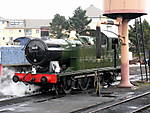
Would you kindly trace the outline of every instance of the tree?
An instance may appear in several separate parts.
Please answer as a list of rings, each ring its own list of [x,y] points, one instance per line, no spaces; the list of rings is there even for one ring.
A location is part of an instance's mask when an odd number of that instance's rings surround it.
[[[141,39],[142,35],[141,37],[140,24],[140,23],[138,20],[135,26],[135,23],[132,28],[132,26],[130,26],[129,34],[129,38],[130,40],[137,49],[139,46],[140,50],[142,50],[142,46],[141,46],[137,44],[141,44],[142,40],[141,42],[142,37]],[[150,25],[149,24],[145,19],[142,23],[144,37],[144,41],[145,49],[146,51],[150,50]],[[138,41],[136,37],[136,35],[138,37]],[[137,30],[137,35],[136,33]],[[134,47],[133,50],[135,49]]]
[[[85,28],[86,30],[87,25],[91,22],[91,18],[90,21],[86,15],[86,11],[81,9],[81,7],[78,7],[74,12],[74,13],[73,17],[69,18],[70,27],[78,32],[76,33],[80,33],[79,32],[84,30]]]
[[[150,27],[149,23],[145,20],[144,19],[143,23],[144,37],[145,41],[145,45],[146,49],[150,50]]]
[[[132,43],[134,46],[130,48],[131,51],[137,53],[137,52],[144,53],[143,50],[143,44],[142,46],[143,42],[145,46],[144,46],[146,58],[147,57],[149,56],[150,58],[150,27],[149,23],[145,20],[141,23],[143,30],[142,32],[141,29],[140,23],[137,19],[136,24],[134,24],[132,28],[132,26],[130,26],[131,29],[129,31],[129,38]],[[142,42],[142,34],[143,32],[144,39]],[[138,51],[135,51],[136,50]]]
[[[66,21],[65,17],[58,14],[56,14],[52,20],[52,23],[50,23],[51,32],[58,37],[61,35],[62,31],[62,30],[67,29],[69,28],[69,24],[67,20]]]
[[[86,29],[88,24],[91,22],[91,19],[87,19],[89,18],[86,16],[86,11],[81,9],[81,7],[78,7],[74,12],[74,13],[73,17],[69,18],[69,20],[66,20],[65,17],[58,14],[56,14],[52,20],[52,22],[50,24],[51,33],[57,36],[58,37],[62,35],[62,31],[65,30],[76,30],[77,32],[78,33]]]

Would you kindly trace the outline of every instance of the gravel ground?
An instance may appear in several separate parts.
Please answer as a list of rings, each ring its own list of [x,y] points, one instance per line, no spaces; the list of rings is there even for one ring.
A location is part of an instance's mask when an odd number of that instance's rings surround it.
[[[131,65],[129,66],[130,70],[130,75],[136,75],[141,74],[140,65]],[[145,73],[145,65],[142,65],[142,73]],[[149,68],[147,66],[147,72],[149,72]]]

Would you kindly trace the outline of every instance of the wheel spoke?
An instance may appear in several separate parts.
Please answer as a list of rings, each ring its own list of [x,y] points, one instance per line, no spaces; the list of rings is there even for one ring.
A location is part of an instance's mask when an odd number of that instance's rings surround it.
[[[70,93],[72,88],[72,82],[71,77],[63,77],[62,83],[62,87],[65,93]]]
[[[84,78],[79,78],[78,80],[79,88],[82,90],[86,90],[87,89],[89,85],[90,79],[89,77],[82,77]]]

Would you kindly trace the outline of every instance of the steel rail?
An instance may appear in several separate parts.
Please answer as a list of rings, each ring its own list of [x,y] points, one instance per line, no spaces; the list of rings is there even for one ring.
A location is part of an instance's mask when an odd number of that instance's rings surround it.
[[[138,109],[131,112],[132,113],[140,113],[141,112],[142,113],[142,111],[147,109],[150,108],[150,104],[146,105],[142,107],[141,107]]]
[[[29,95],[25,96],[12,98],[0,101],[0,108],[4,106],[16,104],[25,102],[30,101],[32,101],[32,103],[42,102],[53,99],[64,97],[64,95],[51,95],[39,93],[37,94]]]
[[[29,95],[18,97],[14,97],[6,99],[0,101],[0,107],[4,106],[9,105],[20,103],[30,100],[35,97],[37,97],[41,94],[32,94],[34,95]]]
[[[82,113],[83,111],[87,112],[85,111],[91,111],[87,113],[93,113],[103,110],[116,106],[120,104],[122,104],[135,99],[145,96],[150,94],[150,91],[148,92],[142,94],[136,95],[138,96],[131,97],[127,99],[117,102],[114,103],[106,106],[104,107],[102,107],[92,111],[90,109],[98,107],[100,105],[102,105],[102,103],[100,104],[97,103],[97,104],[90,105],[87,107],[82,108],[75,110],[69,113]]]
[[[90,112],[88,113],[93,113],[98,112],[98,111],[107,109],[118,105],[121,104],[125,103],[138,98],[145,96],[150,94],[150,91],[145,93],[129,98],[124,100],[113,104],[107,106],[102,108],[100,108],[96,110]]]

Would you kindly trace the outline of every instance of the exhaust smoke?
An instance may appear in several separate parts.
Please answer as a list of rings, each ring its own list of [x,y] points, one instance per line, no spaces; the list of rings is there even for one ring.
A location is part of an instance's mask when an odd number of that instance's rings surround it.
[[[36,91],[39,87],[32,85],[28,86],[30,85],[25,85],[24,83],[20,82],[14,83],[12,79],[13,76],[15,72],[14,70],[6,68],[4,68],[3,70],[3,74],[4,75],[0,76],[0,87],[1,91],[0,89],[0,94],[14,96],[25,96],[27,94],[34,93],[32,92]]]

